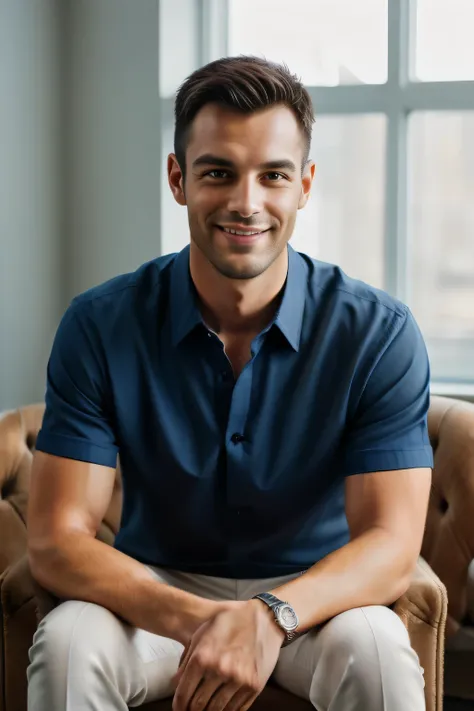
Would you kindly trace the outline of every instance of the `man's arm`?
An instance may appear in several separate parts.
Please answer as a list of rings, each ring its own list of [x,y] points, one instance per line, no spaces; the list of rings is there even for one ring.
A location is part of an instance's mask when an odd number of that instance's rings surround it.
[[[134,626],[186,643],[203,622],[219,612],[225,605],[210,601],[155,581],[143,565],[95,538],[98,529],[110,503],[116,472],[113,468],[55,456],[37,451],[34,458],[28,512],[28,552],[32,574],[42,586],[62,598],[89,601],[107,608]]]
[[[369,605],[387,605],[392,603],[406,591],[421,548],[428,503],[431,480],[431,468],[421,468],[353,475],[345,479],[346,514],[350,531],[351,541],[316,564],[300,577],[271,591],[274,595],[288,602],[296,609],[300,622],[300,630],[305,631],[348,609]]]

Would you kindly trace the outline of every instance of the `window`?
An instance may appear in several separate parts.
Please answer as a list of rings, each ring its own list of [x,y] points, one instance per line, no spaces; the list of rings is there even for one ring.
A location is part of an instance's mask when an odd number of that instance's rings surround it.
[[[388,291],[410,306],[424,334],[429,351],[434,382],[474,386],[474,209],[471,205],[474,188],[474,45],[471,38],[474,21],[474,0],[291,0],[201,0],[195,28],[195,67],[221,55],[254,54],[285,63],[303,79],[313,99],[316,114],[311,155],[317,166],[313,195],[305,209],[299,213],[292,245],[316,258],[339,263],[347,273]],[[187,242],[185,215],[167,198],[163,204],[162,245],[169,251]],[[163,152],[172,148],[172,98],[164,98]],[[175,64],[169,72],[182,70]]]
[[[356,272],[358,277],[382,289],[384,281],[383,265],[384,243],[383,236],[384,214],[384,179],[386,132],[386,116],[379,114],[319,116],[314,130],[311,151],[317,162],[317,172],[311,196],[305,208],[298,213],[296,228],[291,243],[294,248],[328,262],[336,263],[349,273]]]
[[[416,7],[415,26],[414,33],[415,37],[414,78],[423,81],[437,81],[474,80],[474,44],[472,40],[472,30],[474,23],[474,3],[470,0],[418,0]]]
[[[387,80],[387,0],[293,0],[290,5],[287,0],[229,0],[229,54],[251,54],[265,57],[273,61],[284,62],[308,85],[336,86],[340,84],[383,83]]]
[[[468,380],[474,376],[474,204],[472,200],[474,193],[474,112],[447,112],[415,112],[411,114],[409,124],[409,181],[411,185],[408,214],[412,245],[413,278],[412,283],[412,304],[431,353],[432,368],[446,377]]]

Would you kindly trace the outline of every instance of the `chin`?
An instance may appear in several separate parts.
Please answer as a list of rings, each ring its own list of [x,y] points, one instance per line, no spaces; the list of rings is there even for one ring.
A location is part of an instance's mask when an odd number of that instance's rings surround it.
[[[225,260],[216,260],[212,262],[216,270],[222,275],[230,279],[243,280],[248,280],[256,277],[263,273],[269,265],[263,265],[255,260],[245,260],[245,263],[237,264],[233,261],[226,262]]]

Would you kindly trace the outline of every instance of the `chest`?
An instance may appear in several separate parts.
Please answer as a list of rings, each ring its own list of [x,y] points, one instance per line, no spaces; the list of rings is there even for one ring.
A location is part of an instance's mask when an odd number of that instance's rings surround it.
[[[220,339],[223,345],[224,353],[229,361],[235,378],[237,380],[245,366],[249,363],[252,357],[251,351],[251,347],[253,336],[230,336],[221,334]]]
[[[251,341],[225,340],[206,335],[199,348],[191,341],[171,354],[165,343],[151,357],[141,360],[141,368],[128,369],[128,378],[112,378],[118,385],[114,394],[117,412],[121,458],[127,457],[129,470],[142,473],[153,488],[157,481],[168,491],[188,492],[189,500],[197,503],[202,492],[221,491],[238,506],[260,501],[270,503],[275,498],[298,505],[306,495],[313,499],[321,482],[335,475],[335,458],[344,429],[346,413],[345,398],[349,389],[341,386],[342,376],[333,353],[322,363],[312,353],[296,352],[286,344],[280,346],[271,341],[251,345]]]

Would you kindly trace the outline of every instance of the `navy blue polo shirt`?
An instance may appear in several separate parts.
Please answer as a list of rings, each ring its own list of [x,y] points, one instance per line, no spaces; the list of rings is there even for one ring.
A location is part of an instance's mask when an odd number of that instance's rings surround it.
[[[427,413],[429,402],[429,364],[423,339],[409,308],[385,293],[348,277],[339,267],[311,259],[289,247],[289,267],[280,308],[271,324],[251,342],[251,359],[236,381],[221,342],[203,323],[189,269],[189,246],[178,254],[161,257],[76,297],[60,322],[49,361],[45,416],[36,448],[63,457],[115,467],[118,454],[123,474],[124,500],[121,527],[115,544],[118,549],[147,564],[230,578],[272,577],[304,570],[350,540],[344,506],[344,477],[361,473],[432,466],[432,452],[427,433]]]

